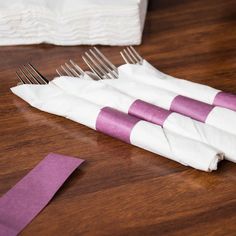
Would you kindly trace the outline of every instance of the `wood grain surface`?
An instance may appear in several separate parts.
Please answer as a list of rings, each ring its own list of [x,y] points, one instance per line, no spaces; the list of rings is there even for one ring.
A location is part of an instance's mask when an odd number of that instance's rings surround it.
[[[55,76],[55,69],[67,60],[71,58],[86,68],[80,56],[89,46],[61,47],[41,44],[33,46],[0,47],[0,196],[6,192],[30,170],[50,152],[54,152],[83,158],[87,162],[69,178],[47,207],[22,231],[21,235],[161,235],[236,235],[236,165],[224,160],[216,172],[206,173],[192,169],[96,132],[88,128],[68,120],[36,110],[11,93],[9,89],[17,83],[15,72],[18,66],[30,61],[46,76],[51,79]],[[174,76],[206,84],[227,91],[236,93],[236,0],[152,0],[149,7],[142,45],[136,48],[144,57],[161,70]],[[117,66],[123,62],[119,54],[121,47],[105,47],[100,48]]]

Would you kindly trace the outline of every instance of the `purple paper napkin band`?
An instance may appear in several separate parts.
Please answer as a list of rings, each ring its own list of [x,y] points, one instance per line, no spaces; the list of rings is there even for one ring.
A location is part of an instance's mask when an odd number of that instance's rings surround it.
[[[52,153],[47,156],[32,170],[11,189],[4,195],[0,199],[0,235],[9,236],[16,235],[39,213],[48,203],[57,191],[69,176],[83,161],[82,159],[55,154]]]
[[[236,111],[236,95],[234,94],[223,92],[219,92],[215,97],[213,103],[213,105],[218,106],[224,107],[232,110]]]
[[[108,135],[119,139],[128,143],[130,143],[130,135],[133,128],[140,119],[137,118],[124,113],[109,107],[106,107],[102,108],[97,118],[96,123],[96,130],[97,130]]]
[[[205,122],[206,119],[208,115],[212,110],[215,107],[212,105],[210,105],[193,99],[179,95],[177,96],[176,96],[172,102],[171,107],[170,109],[175,112],[188,116],[196,120],[203,122]]]
[[[164,123],[167,118],[172,112],[172,111],[167,110],[154,105],[143,101],[138,99],[130,106],[129,111],[128,113],[139,118],[153,123],[159,125],[163,126]]]

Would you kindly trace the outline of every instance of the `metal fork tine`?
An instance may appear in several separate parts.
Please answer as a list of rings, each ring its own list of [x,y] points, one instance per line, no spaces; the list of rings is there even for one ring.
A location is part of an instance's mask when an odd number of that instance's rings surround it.
[[[125,48],[123,51],[126,56],[126,58],[127,56],[129,60],[132,64],[136,64],[136,63],[129,54]]]
[[[81,75],[77,73],[75,69],[74,69],[70,66],[67,64],[69,63],[65,63],[65,65],[68,69],[73,75],[73,76],[78,77],[82,76]]]
[[[122,49],[124,50],[120,52],[120,53],[124,61],[128,64],[142,64],[143,60],[143,59],[138,53],[132,46],[128,46],[130,47],[126,47],[126,49]]]
[[[41,83],[31,72],[26,66],[27,65],[23,65],[24,70],[27,71],[28,75],[30,75],[32,79],[33,79],[36,84],[41,84]],[[31,79],[31,81],[32,81],[32,80]]]
[[[109,64],[112,69],[117,73],[118,71],[115,65],[103,54],[100,50],[95,47],[94,48],[96,51],[105,62],[107,62],[107,64]]]
[[[100,79],[104,79],[102,74],[90,64],[90,63],[87,59],[86,57],[82,56],[82,58],[84,61],[94,74],[96,74]]]
[[[61,70],[57,69],[56,70],[56,71],[59,76],[64,76],[64,73],[66,73],[66,76],[79,77],[83,76],[85,73],[76,63],[71,60],[69,60],[70,64],[69,63],[65,63],[65,66],[61,65],[62,73]]]
[[[107,79],[113,79],[105,72],[107,71],[104,71],[102,67],[91,57],[89,53],[86,52],[85,54],[90,60],[97,69],[101,72],[103,78],[104,75]]]
[[[140,63],[139,60],[139,58],[138,60],[132,51],[128,46],[127,49],[131,57],[135,60],[135,64],[138,63],[139,64]]]
[[[59,76],[63,76],[63,75],[57,68],[56,71]]]
[[[123,59],[126,63],[126,64],[130,64],[130,63],[127,59],[123,53],[124,52],[120,52],[121,55]]]
[[[20,67],[19,70],[24,77],[29,83],[30,84],[34,84],[34,81],[31,80],[24,71],[23,68]]]
[[[79,73],[83,76],[85,73],[78,64],[77,64],[72,60],[71,59],[69,60],[70,62]]]
[[[49,79],[48,81],[40,72],[39,74],[39,70],[38,72],[35,67],[30,63],[28,64],[30,67],[35,73],[36,74],[42,79],[45,84],[48,84],[49,83]]]
[[[21,77],[17,71],[16,72],[17,77],[20,81],[21,82],[24,84],[26,84],[26,83]]]
[[[61,65],[62,70],[66,73],[67,76],[72,76],[73,78],[73,74],[71,74],[71,72],[67,70],[64,66]]]
[[[110,73],[110,76],[114,78],[112,79],[116,79],[117,77],[115,73],[113,73],[113,71],[100,59],[92,49],[89,50],[91,53],[96,59],[100,64],[100,66],[101,66],[106,70],[108,70],[104,72],[106,73]]]
[[[139,53],[133,48],[135,47],[130,46],[130,48],[137,57],[139,59],[140,63],[142,63],[143,59]]]
[[[34,67],[32,64],[28,63],[27,65],[22,65],[24,66],[19,67],[18,71],[16,71],[16,74],[18,78],[22,83],[27,84],[46,84],[45,80],[49,81],[41,75]]]

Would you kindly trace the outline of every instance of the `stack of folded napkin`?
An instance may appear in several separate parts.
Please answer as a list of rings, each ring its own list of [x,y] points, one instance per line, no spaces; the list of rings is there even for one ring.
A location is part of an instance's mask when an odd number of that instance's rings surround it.
[[[34,44],[44,42],[59,45],[97,44],[116,45],[141,44],[142,32],[145,19],[147,4],[147,0],[121,0],[117,1],[105,0],[61,0],[57,1],[51,0],[28,0],[20,1],[10,0],[6,1],[0,0],[0,45]]]

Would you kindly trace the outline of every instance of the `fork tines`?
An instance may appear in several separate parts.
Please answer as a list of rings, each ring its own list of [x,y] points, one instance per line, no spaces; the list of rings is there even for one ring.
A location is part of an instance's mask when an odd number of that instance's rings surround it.
[[[130,46],[125,49],[123,49],[120,53],[122,57],[127,64],[142,64],[143,60],[143,59],[138,53],[132,46]]]
[[[87,53],[86,51],[84,56],[82,56],[82,57],[84,61],[93,72],[101,79],[117,79],[118,77],[118,70],[114,64],[99,50],[95,47],[92,49],[90,49]]]
[[[116,66],[98,49],[95,47],[87,52],[82,57],[84,61],[92,71],[96,75],[101,79],[118,79],[118,70]],[[21,83],[26,84],[48,84],[49,82],[32,64],[29,63],[20,67],[17,72],[16,70],[16,74]],[[84,76],[85,72],[80,68],[80,66],[70,59],[69,62],[61,66],[61,68],[56,70],[59,76],[68,75],[66,76],[80,77]],[[143,59],[133,47],[130,46],[120,52],[122,56],[126,63],[130,64],[142,64]]]
[[[81,67],[72,60],[68,60],[70,61],[67,63],[64,64],[66,65],[61,65],[61,68],[56,70],[57,74],[60,76],[64,76],[65,73],[66,76],[79,77],[84,76],[85,72],[81,69]]]
[[[47,84],[50,82],[31,64],[29,63],[26,65],[21,66],[23,67],[19,67],[18,71],[16,71],[16,74],[21,83],[26,84]]]

